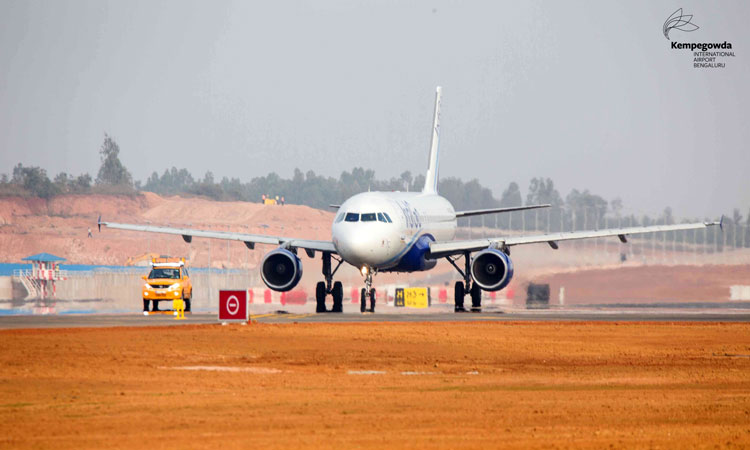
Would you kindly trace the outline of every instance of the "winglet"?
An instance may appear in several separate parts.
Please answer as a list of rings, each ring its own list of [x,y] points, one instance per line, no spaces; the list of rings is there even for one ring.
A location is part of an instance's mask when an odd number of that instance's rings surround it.
[[[101,217],[101,213],[98,217],[97,221],[98,231],[101,232],[101,224],[102,226]]]
[[[704,222],[705,227],[718,225],[719,226],[721,231],[723,231],[723,225],[725,216],[722,213],[720,220],[718,221],[708,222]]]

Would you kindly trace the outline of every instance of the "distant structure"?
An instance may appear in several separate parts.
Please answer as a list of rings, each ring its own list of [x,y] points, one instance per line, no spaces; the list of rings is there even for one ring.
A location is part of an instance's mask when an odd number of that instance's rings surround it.
[[[32,263],[31,269],[14,270],[14,275],[23,285],[31,298],[38,298],[43,300],[56,297],[56,281],[61,281],[67,279],[64,272],[60,270],[60,266],[59,262],[65,261],[67,259],[47,253],[41,253],[21,259]]]
[[[269,195],[263,194],[261,198],[261,203],[265,205],[282,205],[285,203],[283,195],[282,197],[276,196],[274,197]]]
[[[167,257],[156,253],[150,252],[141,255],[129,257],[128,258],[125,265],[130,266],[140,266],[145,267],[150,266],[152,258]]]

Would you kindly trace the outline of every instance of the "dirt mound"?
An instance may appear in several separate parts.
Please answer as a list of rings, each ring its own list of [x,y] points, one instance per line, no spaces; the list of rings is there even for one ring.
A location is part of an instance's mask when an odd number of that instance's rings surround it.
[[[22,257],[41,252],[49,252],[66,258],[68,264],[124,264],[130,258],[150,252],[189,257],[193,265],[208,266],[209,240],[196,241],[190,247],[177,236],[147,234],[107,229],[97,232],[97,218],[101,215],[103,221],[173,226],[186,226],[203,229],[293,236],[312,239],[329,239],[333,213],[296,205],[274,206],[243,202],[218,202],[200,198],[162,197],[151,193],[134,196],[75,195],[57,197],[48,201],[36,198],[0,198],[0,244],[3,262],[21,262]],[[255,267],[263,251],[249,252],[242,243],[213,242],[214,250],[211,261],[213,267]],[[89,227],[93,232],[93,237],[88,237]]]

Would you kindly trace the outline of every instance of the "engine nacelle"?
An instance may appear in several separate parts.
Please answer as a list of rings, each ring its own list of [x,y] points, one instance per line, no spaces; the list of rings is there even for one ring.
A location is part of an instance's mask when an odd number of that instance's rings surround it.
[[[507,287],[513,276],[513,263],[509,256],[505,253],[497,249],[489,248],[475,254],[472,259],[470,268],[473,280],[484,290],[489,291],[497,291]]]
[[[300,259],[292,252],[283,248],[278,248],[265,255],[261,263],[261,276],[265,284],[272,290],[283,292],[293,289],[298,283],[302,276],[302,264]]]

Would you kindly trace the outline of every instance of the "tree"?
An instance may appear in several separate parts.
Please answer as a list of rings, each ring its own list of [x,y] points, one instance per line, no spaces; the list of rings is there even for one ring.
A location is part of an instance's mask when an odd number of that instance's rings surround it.
[[[120,150],[118,145],[110,136],[105,133],[105,138],[100,151],[101,159],[102,163],[99,170],[96,181],[97,185],[126,186],[132,188],[133,184],[131,174],[123,165],[119,159],[119,154]]]
[[[527,211],[525,218],[527,224],[533,224],[539,229],[560,230],[561,217],[563,201],[559,193],[555,188],[552,180],[549,178],[534,177],[530,182],[529,190],[527,196],[526,205],[551,204],[551,210],[535,210]]]
[[[45,169],[38,167],[25,167],[19,163],[13,170],[13,175],[12,182],[23,187],[26,190],[38,197],[48,199],[58,194],[60,190],[48,177]]]
[[[522,205],[522,196],[518,184],[515,182],[511,182],[506,190],[502,194],[499,204],[500,207],[513,207]],[[505,213],[507,218],[502,223],[506,224],[508,229],[520,229],[522,225],[521,222],[521,213],[514,214],[512,213]]]
[[[573,189],[566,198],[566,204],[568,208],[573,215],[573,226],[575,230],[592,229],[597,228],[602,226],[601,220],[606,212],[608,202],[598,195],[592,194],[587,190],[580,192],[576,189]]]
[[[610,208],[611,210],[614,214],[616,218],[620,218],[621,216],[621,212],[623,208],[623,202],[621,198],[618,197],[610,201]]]

